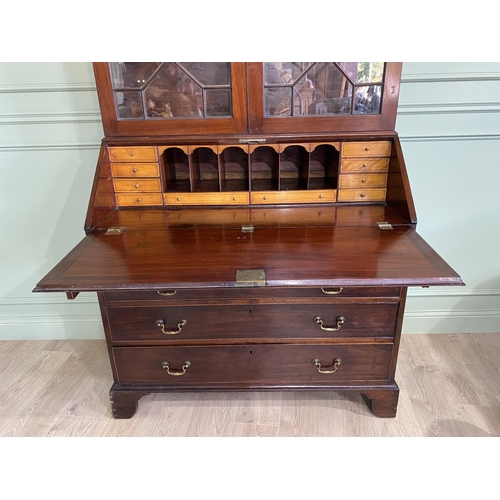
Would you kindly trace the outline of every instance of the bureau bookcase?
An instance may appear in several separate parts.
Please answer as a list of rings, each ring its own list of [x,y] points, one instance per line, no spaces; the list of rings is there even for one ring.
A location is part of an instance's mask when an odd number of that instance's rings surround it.
[[[379,417],[395,417],[399,393],[395,373],[407,290],[408,286],[462,285],[461,279],[416,232],[416,215],[400,142],[394,129],[402,63],[94,63],[104,133],[85,225],[86,236],[34,289],[38,292],[65,292],[70,300],[83,291],[97,292],[114,380],[109,394],[114,417],[132,418],[142,395],[174,391],[311,390],[355,391],[364,395],[372,412]]]

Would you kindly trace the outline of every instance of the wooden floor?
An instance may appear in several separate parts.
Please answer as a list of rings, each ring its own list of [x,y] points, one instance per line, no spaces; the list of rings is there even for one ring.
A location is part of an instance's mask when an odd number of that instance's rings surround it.
[[[255,436],[347,436],[500,436],[500,334],[420,335],[402,335],[397,380],[401,390],[397,418],[381,419],[373,416],[359,394],[345,392],[193,393],[151,395],[141,398],[136,416],[129,420],[114,420],[111,415],[108,394],[112,379],[104,340],[38,341],[0,341],[0,436],[232,436],[236,437]]]

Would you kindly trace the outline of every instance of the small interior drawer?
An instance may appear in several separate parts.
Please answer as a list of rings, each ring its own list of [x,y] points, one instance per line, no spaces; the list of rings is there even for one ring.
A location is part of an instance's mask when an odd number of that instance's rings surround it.
[[[384,201],[386,197],[386,189],[378,188],[372,189],[340,189],[338,193],[338,202],[373,202]]]
[[[339,176],[339,188],[348,188],[363,189],[377,187],[386,187],[387,181],[387,174],[345,174]]]
[[[159,177],[159,167],[157,163],[138,163],[134,164],[128,163],[112,163],[111,166],[111,170],[113,177]]]
[[[389,160],[388,158],[380,158],[376,159],[372,158],[367,158],[365,159],[345,159],[341,161],[340,170],[341,173],[350,173],[381,172],[388,172]]]
[[[391,141],[375,141],[371,142],[367,141],[365,142],[343,142],[342,147],[342,157],[363,157],[386,156],[390,156],[391,150]]]
[[[163,197],[161,193],[139,193],[133,194],[117,194],[116,197],[117,204],[120,206],[154,206],[163,205]]]
[[[136,147],[109,147],[108,151],[111,162],[154,162],[158,161],[157,149],[153,146],[138,146]]]
[[[144,178],[137,178],[135,179],[116,179],[113,181],[115,192],[150,192],[161,191],[161,185],[159,179]]]

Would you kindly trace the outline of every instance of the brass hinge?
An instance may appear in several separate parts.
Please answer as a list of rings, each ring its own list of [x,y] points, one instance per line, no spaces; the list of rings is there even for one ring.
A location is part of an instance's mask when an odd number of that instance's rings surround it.
[[[236,286],[266,286],[266,275],[265,270],[236,270]]]
[[[377,222],[376,224],[378,225],[379,229],[384,230],[392,230],[393,228],[393,227],[390,223],[386,222]]]
[[[125,228],[126,227],[110,227],[112,228],[108,228],[104,234],[107,235],[118,235],[122,233]]]
[[[254,226],[251,224],[243,224],[241,228],[241,232],[245,233],[249,233],[254,232]]]

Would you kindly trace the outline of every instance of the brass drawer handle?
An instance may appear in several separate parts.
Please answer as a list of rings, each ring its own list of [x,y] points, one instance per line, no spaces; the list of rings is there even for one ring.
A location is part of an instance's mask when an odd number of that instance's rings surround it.
[[[181,366],[181,370],[176,370],[174,371],[170,370],[170,366],[169,362],[164,362],[162,363],[162,367],[169,375],[174,376],[181,376],[185,374],[187,370],[191,365],[191,361],[184,361]]]
[[[325,288],[321,288],[321,291],[326,294],[329,294],[334,295],[339,294],[343,291],[343,287],[339,287],[339,289],[337,290],[333,290],[329,291],[324,289]]]
[[[312,362],[316,367],[319,373],[326,374],[331,374],[336,372],[342,361],[341,358],[335,358],[333,361],[333,365],[332,369],[322,369],[320,360],[317,358],[313,358]]]
[[[324,324],[323,319],[319,316],[317,316],[313,318],[314,323],[315,322],[319,325],[322,330],[331,332],[339,330],[341,327],[345,322],[345,318],[346,317],[342,316],[337,317],[336,322],[336,327],[325,327]]]
[[[159,318],[156,322],[156,327],[157,325],[161,329],[162,333],[169,335],[174,335],[180,333],[183,327],[187,324],[187,320],[183,319],[179,321],[177,326],[177,330],[173,331],[171,331],[165,330],[165,324],[163,320]]]
[[[162,296],[172,296],[176,294],[178,292],[175,290],[171,291],[158,291],[157,293]]]

